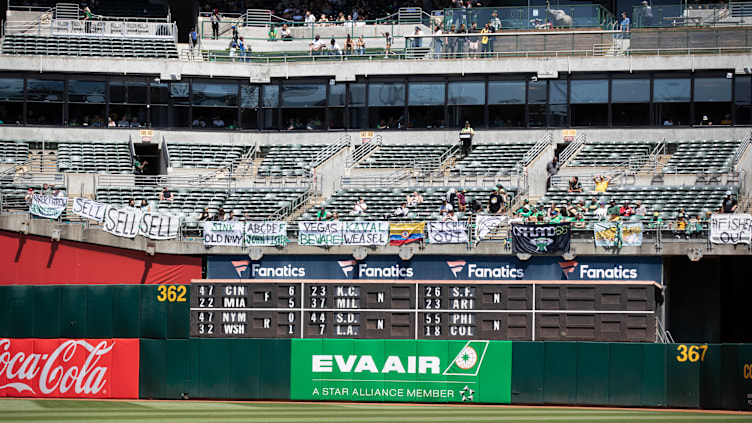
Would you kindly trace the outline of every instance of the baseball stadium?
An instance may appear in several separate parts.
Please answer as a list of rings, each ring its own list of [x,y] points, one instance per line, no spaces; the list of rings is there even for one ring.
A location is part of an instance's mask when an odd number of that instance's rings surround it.
[[[9,0],[0,2],[0,416],[2,422],[542,422],[752,422],[752,50],[752,2],[732,0],[83,0]]]

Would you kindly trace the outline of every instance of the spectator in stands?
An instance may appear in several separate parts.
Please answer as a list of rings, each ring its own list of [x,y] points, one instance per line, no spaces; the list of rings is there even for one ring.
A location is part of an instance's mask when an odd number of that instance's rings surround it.
[[[234,222],[238,222],[239,220],[239,218],[233,213],[235,212],[231,210],[229,214],[227,216],[227,221]]]
[[[239,38],[236,43],[238,54],[239,59],[240,57],[240,62],[245,62],[246,60],[246,51],[244,39],[243,37],[239,37]]]
[[[596,220],[602,221],[607,219],[608,217],[608,212],[603,201],[599,203],[599,207],[595,212],[595,213]]]
[[[148,164],[148,161],[141,161],[140,157],[136,156],[134,164],[135,172],[136,175],[143,175],[145,166]]]
[[[360,205],[359,201],[358,203],[357,201],[353,206],[352,210],[350,211],[350,215],[358,215],[363,213],[364,211]]]
[[[446,214],[443,215],[442,222],[457,222],[458,220],[457,216],[454,214],[454,210],[450,209],[451,210],[448,210]]]
[[[458,211],[461,212],[465,212],[467,208],[467,201],[465,195],[466,197],[467,190],[465,189],[461,189],[457,194]]]
[[[477,28],[477,23],[474,21],[468,30],[468,34],[472,34],[468,38],[468,55],[471,57],[477,57],[479,46],[479,39],[477,35],[474,35],[479,32]]]
[[[335,211],[332,215],[332,221],[339,221],[340,219],[338,212]]]
[[[490,57],[489,51],[490,43],[490,37],[484,34],[493,33],[490,23],[486,23],[483,29],[479,32],[482,34],[480,42],[481,46],[481,57],[485,58],[486,57]]]
[[[316,34],[313,41],[309,44],[309,53],[313,55],[313,52],[319,52],[319,53],[324,49],[326,45],[324,41],[320,39],[320,35]]]
[[[196,28],[191,28],[191,30],[189,34],[189,45],[192,52],[194,49],[198,49],[200,48],[199,43],[200,45],[198,34],[195,29]]]
[[[608,206],[607,211],[609,216],[618,215],[619,215],[620,208],[616,203],[615,199],[611,199]]]
[[[422,38],[424,34],[420,27],[416,26],[414,31],[412,35],[415,38],[412,38],[412,43],[413,47],[417,48],[421,48],[422,46],[423,38]]]
[[[444,199],[443,201],[442,199],[442,204],[439,209],[439,214],[442,215],[446,214],[447,213],[451,210],[453,210],[453,209],[452,205],[448,203],[446,199]]]
[[[546,169],[548,177],[547,176],[546,188],[549,189],[551,185],[551,180],[553,176],[557,175],[560,169],[559,159],[555,156],[552,161],[547,164]]]
[[[217,214],[218,215],[215,215],[213,220],[216,221],[222,221],[226,220],[226,218],[224,210],[221,208],[219,208]]]
[[[707,115],[704,115],[700,123],[701,126],[708,126],[712,125],[712,122],[709,120]]]
[[[636,203],[635,211],[635,215],[643,217],[647,215],[647,208],[642,204],[641,200],[638,200],[634,203]]]
[[[27,205],[31,204],[33,198],[33,194],[34,192],[33,188],[28,188],[27,193],[26,193],[24,198],[25,202]]]
[[[130,127],[140,127],[141,125],[138,119],[138,117],[133,117],[130,124]]]
[[[582,213],[578,213],[575,217],[573,223],[574,228],[582,229],[586,227],[586,224],[584,216]]]
[[[600,175],[598,175],[592,179],[595,184],[595,188],[594,192],[598,193],[599,192],[606,192],[607,189],[610,182],[612,178]]]
[[[445,195],[445,200],[454,207],[455,207],[456,202],[457,198],[457,193],[455,189],[453,188],[449,188]]]
[[[219,23],[221,20],[218,9],[215,8],[211,16],[212,35],[214,39],[218,38],[219,36]]]
[[[673,126],[674,124],[673,120],[670,117],[663,122],[663,126]]]
[[[239,33],[235,25],[232,25],[231,28],[231,38],[232,40],[237,42],[239,38]]]
[[[423,203],[423,198],[421,194],[420,194],[416,191],[415,191],[411,194],[407,195],[406,200],[406,202],[408,206],[413,207]]]
[[[212,220],[208,210],[209,210],[208,207],[205,207],[202,212],[198,219],[200,221],[208,221]]]
[[[225,123],[223,119],[219,116],[218,116],[213,119],[212,124],[215,128],[223,128],[225,127]]]
[[[306,26],[312,27],[314,24],[316,20],[314,15],[312,14],[310,10],[305,11],[305,16],[304,21]]]
[[[270,28],[268,34],[268,41],[276,41],[278,34],[277,28],[276,25],[272,24],[271,23]]]
[[[85,27],[85,32],[90,34],[91,30],[91,22],[95,17],[99,17],[96,15],[94,15],[90,8],[86,5],[83,10],[84,15]]]
[[[117,123],[117,126],[120,127],[128,127],[129,125],[129,124],[125,115],[123,115]]]
[[[150,212],[151,210],[151,209],[146,199],[142,199],[141,201],[140,210],[144,213]]]
[[[433,58],[437,59],[441,58],[442,50],[444,43],[445,37],[442,37],[443,31],[442,32],[443,25],[440,23],[435,26],[434,32],[434,38],[432,39],[433,47]]]
[[[51,193],[53,187],[54,189],[54,184],[51,189],[50,184],[44,183],[40,194],[49,196]]]
[[[363,197],[359,197],[358,203],[361,208],[364,212],[366,211],[368,207],[366,202]]]
[[[682,233],[686,232],[688,220],[687,222],[687,216],[683,208],[681,208],[677,214],[676,219],[675,231],[674,231],[676,238],[681,238]]]
[[[112,118],[113,117],[108,117],[107,127],[115,127],[117,126],[115,122]]]
[[[365,42],[362,35],[360,35],[356,43],[356,47],[357,53],[358,55],[362,55],[365,54]]]
[[[448,58],[453,58],[456,51],[457,37],[445,37],[446,42],[445,46],[445,56]],[[456,25],[451,25],[448,31],[444,32],[447,34],[456,34]]]
[[[581,193],[583,192],[581,183],[580,183],[578,178],[577,176],[573,176],[570,180],[568,186],[568,192],[571,193]]]
[[[633,209],[628,201],[625,201],[623,205],[620,207],[619,212],[619,216],[625,217],[629,217],[635,214],[635,210]]]
[[[491,27],[492,27],[494,31],[498,31],[501,30],[502,26],[502,22],[501,21],[498,17],[497,11],[495,9],[492,13],[491,21],[490,19],[489,23]]]
[[[408,215],[409,211],[408,206],[407,208],[406,202],[402,202],[401,205],[396,208],[392,214],[393,216],[398,217],[405,217]]]
[[[162,190],[159,195],[159,200],[162,201],[166,201],[173,202],[175,198],[174,194],[171,192],[167,186],[165,186]]]
[[[654,18],[653,12],[652,8],[647,1],[643,0],[641,3],[642,6],[640,10],[640,13],[642,17],[642,27],[652,27]]]
[[[690,218],[686,228],[685,234],[687,240],[688,239],[695,237],[703,231],[703,218],[701,214],[699,214],[695,217]]]
[[[738,202],[732,195],[731,191],[726,191],[720,210],[721,213],[735,213],[738,206]]]
[[[192,125],[194,128],[197,127],[206,127],[206,122],[203,116],[199,116],[199,117],[193,119]]]
[[[292,33],[287,24],[283,24],[283,25],[280,31],[280,37],[282,41],[292,41],[293,39]]]
[[[385,54],[384,58],[387,58],[389,54],[393,54],[391,50],[394,39],[390,34],[389,32],[384,32],[386,33],[381,33],[385,38]]]
[[[353,39],[351,38],[350,34],[347,34],[347,37],[344,43],[344,50],[346,54],[351,55],[354,53],[355,43]]]
[[[342,55],[342,51],[341,47],[338,43],[334,38],[332,38],[328,47],[328,54],[331,55]]]
[[[471,153],[472,149],[472,139],[475,134],[474,130],[471,126],[469,121],[466,121],[464,126],[460,132],[460,138],[462,150],[462,157],[467,157]]]
[[[721,120],[720,124],[723,125],[731,125],[732,123],[730,114],[725,114],[723,119]]]
[[[456,47],[456,56],[461,58],[465,54],[463,54],[466,48],[465,44],[467,43],[467,37],[461,36],[456,38],[457,42]],[[468,32],[466,25],[463,22],[459,27],[456,33],[459,34],[467,34]]]
[[[663,222],[659,212],[655,211],[650,219],[648,223],[648,228],[654,229],[662,226]]]
[[[131,199],[128,199],[128,203],[127,207],[136,209],[136,204],[134,199],[133,198],[129,198]]]
[[[490,194],[488,202],[487,209],[490,214],[500,214],[502,210],[504,199],[498,189]]]
[[[329,216],[328,212],[325,207],[325,204],[322,203],[319,210],[316,215],[316,221],[322,221],[329,220]]]
[[[630,26],[630,20],[627,16],[626,12],[622,12],[621,15],[621,19],[620,26],[622,34],[621,33],[622,39],[626,39],[629,38]]]

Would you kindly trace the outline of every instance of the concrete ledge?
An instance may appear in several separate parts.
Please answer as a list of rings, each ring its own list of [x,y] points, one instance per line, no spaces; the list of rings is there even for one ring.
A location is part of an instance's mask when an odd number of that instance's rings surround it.
[[[78,224],[61,224],[45,219],[30,219],[28,215],[0,215],[0,231],[20,232],[21,222],[29,222],[29,234],[50,237],[54,228],[61,228],[61,239],[139,251],[146,251],[147,242],[155,242],[157,254],[204,255],[247,255],[250,248],[224,247],[205,247],[202,242],[168,241],[152,241],[140,236],[133,239],[117,237],[103,231],[98,227],[85,228]],[[699,249],[706,256],[749,255],[750,251],[746,245],[728,246],[713,246],[709,250],[705,241],[664,241],[661,250],[657,250],[653,240],[647,240],[642,247],[627,247],[614,251],[597,247],[591,242],[572,242],[572,252],[577,255],[590,256],[685,256],[689,249]],[[454,255],[507,256],[514,255],[499,242],[483,242],[470,251],[465,244],[452,244],[436,245],[424,244],[413,246],[416,255]],[[350,246],[346,247],[342,246],[328,248],[304,246],[292,242],[283,248],[267,247],[262,248],[264,255],[307,255],[330,254],[351,255],[355,247]],[[397,255],[400,247],[393,246],[368,247],[369,254],[378,255]]]

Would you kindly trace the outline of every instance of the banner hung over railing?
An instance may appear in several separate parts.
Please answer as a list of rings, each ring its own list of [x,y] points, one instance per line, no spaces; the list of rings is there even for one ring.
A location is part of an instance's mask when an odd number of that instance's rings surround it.
[[[514,253],[540,254],[568,252],[570,248],[570,223],[559,223],[555,224],[512,224],[511,229],[513,242],[512,243]]]
[[[633,223],[609,222],[594,223],[594,237],[596,246],[605,247],[613,247],[618,248],[622,247],[641,246],[643,242],[643,226],[641,222]]]
[[[455,243],[467,243],[468,241],[467,222],[429,222],[427,225],[428,239],[428,243],[436,244]]]
[[[57,219],[64,212],[67,205],[67,197],[53,197],[36,193],[33,193],[32,202],[30,208],[30,213],[40,217],[53,219]]]
[[[737,244],[741,243],[748,244],[752,243],[752,215],[748,214],[715,214],[711,216],[710,225],[710,241],[715,244]]]

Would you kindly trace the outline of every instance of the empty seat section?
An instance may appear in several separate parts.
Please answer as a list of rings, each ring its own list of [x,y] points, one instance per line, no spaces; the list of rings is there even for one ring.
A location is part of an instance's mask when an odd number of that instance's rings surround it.
[[[507,174],[516,168],[517,165],[534,144],[527,142],[521,143],[514,142],[510,143],[477,144],[473,146],[473,151],[454,165],[451,172],[471,175],[500,175]]]

